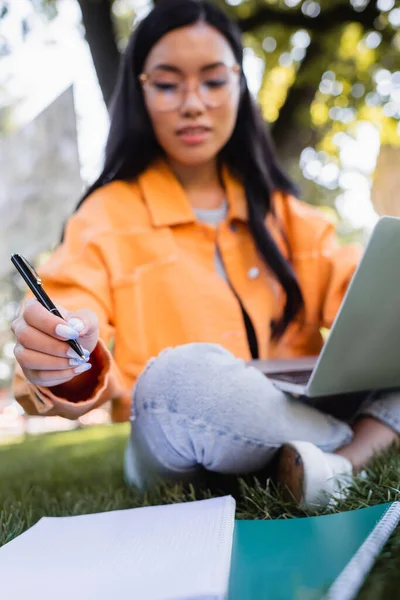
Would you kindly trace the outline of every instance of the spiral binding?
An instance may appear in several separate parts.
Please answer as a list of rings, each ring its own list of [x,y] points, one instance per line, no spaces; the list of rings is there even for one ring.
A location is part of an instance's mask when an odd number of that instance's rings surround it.
[[[323,600],[352,600],[358,592],[374,563],[376,558],[391,535],[396,528],[400,520],[400,502],[393,502],[363,543],[325,595]]]

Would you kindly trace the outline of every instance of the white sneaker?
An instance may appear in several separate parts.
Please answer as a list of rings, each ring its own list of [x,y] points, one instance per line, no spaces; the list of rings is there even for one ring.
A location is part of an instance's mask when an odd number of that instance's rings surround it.
[[[352,481],[353,468],[351,462],[343,456],[331,453],[324,452],[310,442],[298,441],[293,441],[282,446],[278,459],[277,474],[278,483],[282,488],[285,499],[290,500],[295,499],[301,508],[317,508],[329,506],[333,506],[337,501],[345,498]]]

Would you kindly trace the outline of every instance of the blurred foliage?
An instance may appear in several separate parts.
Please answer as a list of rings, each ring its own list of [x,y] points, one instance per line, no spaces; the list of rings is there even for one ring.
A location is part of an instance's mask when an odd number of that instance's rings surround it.
[[[261,2],[257,0],[248,0],[229,8],[230,13],[240,18],[242,25],[257,17],[265,21],[247,31],[244,36],[245,44],[265,63],[258,99],[265,118],[270,123],[276,144],[283,160],[300,185],[308,202],[333,206],[340,187],[339,182],[343,166],[340,156],[340,141],[344,141],[343,134],[355,138],[359,123],[367,122],[376,127],[382,144],[400,145],[400,1],[380,0],[376,3],[357,0],[345,3],[332,0],[298,2],[294,0]],[[315,151],[303,154],[299,169],[298,158],[306,147]],[[306,169],[311,162],[313,169]]]
[[[342,134],[356,140],[359,123],[367,122],[376,127],[382,144],[400,145],[400,0],[352,0],[345,2],[338,0],[213,0],[237,21],[243,32],[246,56],[260,75],[258,98],[265,119],[269,122],[277,149],[286,167],[301,186],[304,198],[311,203],[335,207],[343,166],[340,154],[340,143],[346,141]],[[110,3],[118,48],[123,49],[135,20],[142,15],[146,3],[138,0],[103,0]],[[365,169],[364,175],[370,180],[371,170]],[[80,3],[97,2],[101,0],[80,0]],[[305,148],[313,151],[302,154]],[[46,0],[56,4],[58,0]]]
[[[377,127],[382,144],[400,145],[400,0],[347,0],[219,0],[213,0],[237,21],[243,32],[243,38],[249,56],[260,59],[262,73],[258,98],[265,119],[270,123],[276,146],[286,166],[301,183],[307,200],[318,204],[331,203],[338,183],[331,168],[331,176],[324,182],[324,177],[312,176],[305,168],[305,160],[300,170],[298,158],[304,148],[311,147],[317,152],[322,166],[332,163],[340,167],[338,139],[341,132],[354,137],[357,123],[367,121]],[[109,5],[114,28],[116,46],[122,51],[137,17],[146,13],[153,3],[141,0],[77,0],[80,5]],[[49,17],[57,9],[57,0],[40,0]]]

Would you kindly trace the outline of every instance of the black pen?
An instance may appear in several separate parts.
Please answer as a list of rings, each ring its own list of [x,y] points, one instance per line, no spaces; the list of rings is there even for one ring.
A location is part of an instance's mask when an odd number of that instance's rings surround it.
[[[35,296],[42,306],[52,313],[65,321],[65,320],[47,294],[43,289],[41,279],[31,264],[20,254],[12,254],[11,261]],[[77,341],[73,340],[66,340],[71,348],[86,362],[86,358],[83,349]]]

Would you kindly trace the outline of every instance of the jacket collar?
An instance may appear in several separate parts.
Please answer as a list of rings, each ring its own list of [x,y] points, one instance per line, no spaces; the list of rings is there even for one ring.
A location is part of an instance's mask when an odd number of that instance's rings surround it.
[[[138,182],[146,204],[149,210],[152,222],[155,227],[170,226],[194,222],[196,218],[186,194],[182,186],[172,172],[165,160],[158,160],[139,176]],[[229,172],[225,166],[222,172],[222,177],[227,196],[229,208],[228,213],[228,219],[247,221],[247,205],[243,187]]]

